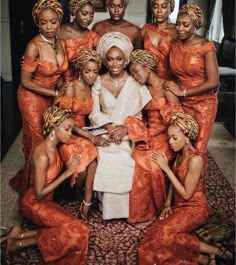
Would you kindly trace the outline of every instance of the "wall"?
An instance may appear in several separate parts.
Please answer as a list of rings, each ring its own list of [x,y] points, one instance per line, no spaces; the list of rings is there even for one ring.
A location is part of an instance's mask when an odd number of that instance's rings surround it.
[[[11,62],[10,35],[9,16],[9,12],[8,1],[1,1],[1,77],[6,81],[12,81]]]

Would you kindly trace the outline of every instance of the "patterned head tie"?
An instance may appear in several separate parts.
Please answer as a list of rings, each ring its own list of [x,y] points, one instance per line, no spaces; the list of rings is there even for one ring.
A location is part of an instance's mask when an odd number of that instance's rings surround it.
[[[202,11],[199,6],[193,3],[191,3],[183,5],[179,11],[179,15],[185,13],[187,13],[190,17],[194,24],[197,29],[198,29],[203,25],[204,21],[204,15]]]
[[[128,5],[129,1],[130,0],[123,0],[123,1],[126,7]],[[111,0],[106,0],[106,5],[109,5],[110,1]]]
[[[151,52],[147,50],[137,49],[131,53],[130,59],[130,63],[136,63],[148,68],[153,71],[156,72],[157,72],[158,63],[159,61],[157,57]]]
[[[37,1],[32,10],[32,13],[33,19],[36,25],[40,24],[39,23],[39,17],[43,10],[50,8],[57,13],[58,17],[61,23],[63,16],[63,10],[61,4],[61,3],[56,0],[40,0],[38,1]]]
[[[93,0],[70,0],[69,5],[69,10],[71,15],[74,16],[76,15],[76,13],[80,8],[86,4],[90,4],[94,6],[95,1]]]
[[[46,110],[43,116],[43,130],[44,136],[45,136],[49,135],[52,130],[56,127],[60,125],[66,118],[68,118],[72,117],[72,114],[70,109],[66,109],[61,107],[57,104],[55,105],[53,105]]]
[[[78,69],[78,71],[81,71],[84,65],[89,61],[93,61],[97,63],[99,67],[100,68],[102,64],[102,59],[100,55],[94,50],[89,48],[85,48],[85,49],[80,50],[74,60],[73,59],[73,64],[76,69]]]
[[[196,140],[198,133],[199,127],[197,122],[192,116],[185,113],[180,112],[176,112],[171,115],[170,125],[173,124],[179,128],[183,133],[186,136],[192,141]]]
[[[129,59],[130,55],[133,50],[133,46],[129,38],[125,35],[119,32],[109,32],[105,34],[100,38],[100,39],[97,46],[97,54],[98,52],[101,56],[104,64],[106,64],[106,55],[110,48],[115,47],[119,48],[124,54],[125,55],[125,59],[126,65],[129,63]]]
[[[173,11],[175,7],[175,0],[169,0],[171,12],[173,12]],[[154,0],[151,1],[153,2]]]

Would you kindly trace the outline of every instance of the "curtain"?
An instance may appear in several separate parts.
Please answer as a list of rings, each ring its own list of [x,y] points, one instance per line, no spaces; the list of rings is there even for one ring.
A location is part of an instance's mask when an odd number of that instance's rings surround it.
[[[216,0],[214,6],[213,11],[211,17],[208,18],[210,23],[208,31],[206,36],[209,40],[213,40],[214,42],[221,43],[224,36],[223,18],[222,11],[222,0]]]
[[[222,7],[223,15],[223,25],[225,34],[225,38],[230,39],[235,39],[235,0],[223,0],[223,9]]]

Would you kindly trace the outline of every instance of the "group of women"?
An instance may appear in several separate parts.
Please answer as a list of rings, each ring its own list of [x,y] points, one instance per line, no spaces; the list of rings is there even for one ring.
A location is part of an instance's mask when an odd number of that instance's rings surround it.
[[[21,74],[21,84],[18,90],[18,100],[23,122],[23,149],[25,157],[25,166],[11,181],[11,186],[20,192],[20,209],[22,214],[42,228],[38,230],[26,231],[17,226],[13,227],[8,234],[1,238],[1,242],[6,242],[6,256],[23,247],[37,244],[41,252],[43,262],[50,264],[84,264],[88,253],[89,226],[86,222],[89,217],[94,190],[101,203],[102,219],[126,218],[130,223],[150,220],[154,221],[141,243],[138,254],[139,264],[204,264],[215,265],[218,259],[232,260],[232,254],[221,245],[208,245],[189,233],[208,220],[210,211],[205,195],[204,184],[206,173],[206,158],[207,146],[217,109],[218,70],[214,45],[195,33],[203,23],[203,13],[196,4],[187,4],[181,7],[177,19],[176,25],[169,23],[168,17],[174,8],[174,0],[152,0],[152,10],[155,22],[142,27],[143,49],[134,49],[131,38],[118,31],[118,24],[122,29],[123,16],[129,1],[121,0],[106,0],[111,17],[106,23],[120,18],[121,23],[115,22],[117,31],[100,34],[88,29],[94,17],[94,0],[69,0],[69,8],[74,21],[61,25],[63,11],[60,3],[56,0],[39,0],[34,6],[32,14],[40,33],[31,40],[26,48]],[[81,190],[81,180],[85,179],[84,198],[80,208],[82,220],[70,214],[53,202],[53,192],[66,178],[70,178],[71,184]],[[99,75],[102,64],[108,69],[106,73]],[[169,182],[169,190],[167,194],[165,175]],[[86,116],[90,121],[90,128],[86,122]]]

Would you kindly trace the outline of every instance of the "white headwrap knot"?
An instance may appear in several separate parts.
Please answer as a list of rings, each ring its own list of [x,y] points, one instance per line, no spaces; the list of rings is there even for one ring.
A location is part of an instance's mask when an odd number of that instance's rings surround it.
[[[129,63],[129,59],[130,55],[133,50],[133,46],[129,38],[125,35],[119,32],[111,32],[104,34],[100,39],[97,46],[97,53],[99,53],[101,55],[104,65],[106,61],[106,55],[109,49],[113,47],[117,47],[118,48],[124,53],[125,57],[126,65]]]

